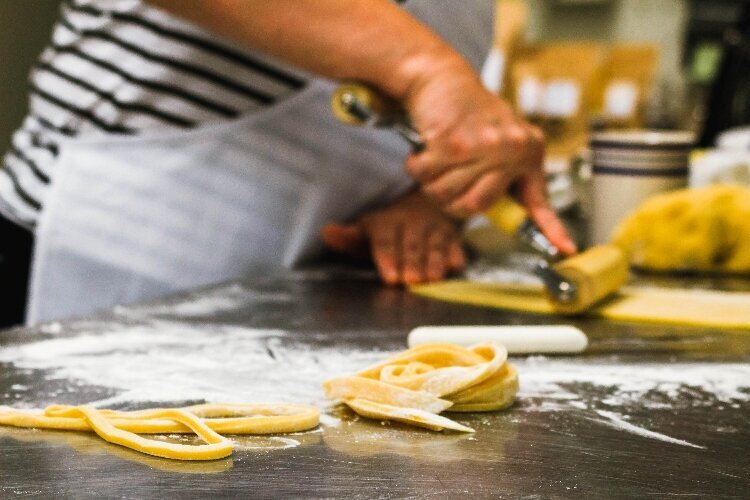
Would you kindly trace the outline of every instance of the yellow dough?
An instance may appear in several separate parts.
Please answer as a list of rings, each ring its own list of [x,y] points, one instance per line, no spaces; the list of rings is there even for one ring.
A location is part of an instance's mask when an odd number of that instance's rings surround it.
[[[459,393],[452,395],[451,399],[454,404],[450,408],[450,412],[478,412],[499,410],[510,406],[513,402],[518,389],[518,380],[517,369],[507,362],[497,373],[480,384],[467,388]]]
[[[31,428],[82,431],[93,431],[105,440],[149,455],[180,460],[213,460],[226,457],[232,453],[232,443],[220,434],[263,434],[297,432],[316,427],[319,421],[319,409],[305,405],[281,404],[234,405],[206,404],[174,409],[153,409],[129,412],[95,409],[89,406],[76,406],[53,405],[43,410],[22,410],[0,407],[0,425]],[[194,432],[207,443],[202,445],[185,445],[144,438],[137,434],[165,434]]]
[[[649,322],[734,329],[750,329],[750,293],[635,287],[624,288],[603,303],[589,310],[586,314],[616,320]],[[451,302],[544,314],[554,314],[554,310],[546,298],[542,286],[520,286],[516,284],[481,283],[458,280],[411,287],[411,291],[425,297]]]
[[[213,474],[225,472],[233,468],[233,460],[231,456],[221,459],[213,460],[190,461],[165,459],[145,454],[120,446],[114,446],[101,438],[93,432],[48,432],[30,428],[19,428],[0,426],[0,439],[3,438],[32,446],[43,444],[47,446],[58,447],[64,446],[71,448],[77,454],[88,456],[107,455],[155,470],[173,473],[177,472],[183,474]]]
[[[232,452],[232,446],[231,442],[206,426],[198,417],[186,411],[178,409],[168,409],[152,411],[151,418],[163,418],[178,422],[187,427],[207,443],[202,445],[187,445],[160,441],[144,438],[132,432],[119,429],[110,422],[107,417],[92,407],[86,405],[77,407],[68,407],[60,406],[47,409],[45,413],[52,417],[81,417],[85,419],[93,431],[107,442],[120,445],[146,454],[166,458],[184,460],[214,460],[229,456]]]
[[[518,389],[518,377],[515,368],[507,363],[507,351],[502,345],[495,343],[479,344],[468,349],[450,344],[433,343],[417,346],[348,377],[339,377],[326,381],[323,386],[327,397],[342,401],[359,414],[366,417],[387,420],[394,420],[434,430],[448,429],[464,432],[474,432],[469,428],[437,414],[443,411],[490,411],[502,409],[512,404]]]
[[[679,190],[652,197],[621,223],[614,233],[613,242],[625,251],[631,264],[648,269],[664,271],[683,270],[740,273],[750,273],[750,188],[730,185],[718,185],[704,188]]]
[[[463,425],[434,413],[414,408],[396,406],[373,402],[365,399],[355,398],[344,402],[357,413],[363,416],[374,419],[399,421],[405,423],[422,427],[432,430],[439,431],[446,429],[453,430],[460,432],[475,432],[472,428]]]

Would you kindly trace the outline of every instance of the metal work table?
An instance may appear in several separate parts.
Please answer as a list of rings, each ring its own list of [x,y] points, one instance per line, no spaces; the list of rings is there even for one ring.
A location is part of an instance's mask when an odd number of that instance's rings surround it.
[[[734,386],[734,397],[721,386],[724,379],[741,377],[750,358],[750,332],[734,332],[581,319],[565,322],[579,326],[590,336],[590,349],[584,356],[515,358],[522,386],[516,406],[499,413],[454,414],[453,418],[478,430],[474,435],[438,433],[360,419],[344,409],[327,405],[320,429],[283,438],[245,437],[231,458],[209,463],[181,463],[149,457],[106,443],[89,434],[0,428],[0,497],[223,497],[452,497],[467,494],[477,497],[549,498],[585,496],[591,498],[676,497],[748,498],[750,491],[750,389]],[[0,404],[36,408],[52,403],[110,402],[112,407],[125,408],[198,402],[200,395],[261,402],[270,398],[326,405],[316,378],[363,366],[405,346],[406,334],[416,326],[428,324],[546,324],[559,319],[427,301],[399,289],[380,287],[372,273],[357,270],[321,269],[268,276],[200,291],[144,306],[123,308],[95,317],[0,333]],[[162,383],[137,401],[129,401],[149,373]],[[596,366],[604,378],[619,375],[624,383],[641,382],[624,393],[617,382],[598,381]],[[711,379],[718,389],[713,392],[700,381]],[[342,364],[312,371],[314,363],[334,365]],[[195,353],[207,354],[203,364]]]

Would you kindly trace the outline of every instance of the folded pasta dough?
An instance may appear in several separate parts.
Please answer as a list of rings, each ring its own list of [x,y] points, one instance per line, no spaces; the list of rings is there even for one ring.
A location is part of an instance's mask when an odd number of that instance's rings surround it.
[[[471,412],[492,411],[504,409],[512,404],[519,389],[519,385],[517,371],[513,365],[506,363],[503,368],[492,377],[479,384],[466,389],[449,397],[454,404],[450,407],[449,412]]]
[[[356,412],[365,417],[399,421],[434,430],[448,429],[467,432],[472,429],[442,417],[436,418],[441,411],[489,411],[502,409],[512,404],[518,389],[517,371],[507,361],[507,351],[501,344],[488,342],[467,349],[453,344],[434,343],[417,346],[348,377],[339,377],[326,381],[323,385],[327,398],[341,400]]]
[[[738,273],[750,273],[750,188],[730,185],[715,185],[710,187],[686,189],[660,194],[650,198],[624,220],[614,232],[613,243],[622,248],[633,265],[648,269],[664,271],[700,271]]]
[[[369,378],[358,376],[350,376],[348,377],[341,377],[329,380],[324,385],[327,397],[331,399],[348,400],[354,399],[366,394],[369,401],[380,403],[412,408],[438,413],[450,407],[453,403],[435,396],[424,391],[418,391],[407,389]]]

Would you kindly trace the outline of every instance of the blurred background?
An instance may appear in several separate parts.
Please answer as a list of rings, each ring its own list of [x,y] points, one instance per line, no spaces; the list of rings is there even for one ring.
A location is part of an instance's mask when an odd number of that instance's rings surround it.
[[[27,82],[29,70],[50,39],[52,27],[58,13],[60,0],[1,0],[0,5],[0,76],[0,147],[0,151],[6,151],[13,132],[20,124],[27,111],[27,97],[28,89]]]
[[[518,110],[544,127],[549,135],[551,154],[564,156],[574,153],[587,143],[587,135],[590,131],[624,128],[676,129],[695,131],[701,146],[713,146],[718,132],[750,123],[750,83],[749,46],[750,1],[740,0],[500,0],[496,39],[503,61],[498,90],[515,104]]]
[[[674,128],[693,130],[699,135],[701,146],[713,146],[717,134],[722,130],[750,123],[750,78],[748,68],[748,0],[498,0],[497,44],[505,58],[498,88],[524,114],[545,126],[550,137],[551,153],[567,156],[585,144],[589,130],[619,127]],[[0,150],[6,150],[12,130],[18,126],[26,108],[26,80],[29,69],[47,41],[61,0],[3,0],[0,4],[0,94]],[[544,107],[544,99],[554,102],[549,110]]]
[[[494,49],[482,75],[489,86],[510,101],[519,113],[544,129],[548,140],[547,170],[553,204],[558,210],[579,209],[583,214],[602,213],[609,208],[593,209],[585,204],[591,197],[591,137],[598,132],[639,129],[688,131],[692,136],[689,177],[679,185],[664,185],[644,192],[642,197],[682,186],[698,187],[723,182],[750,185],[750,0],[499,0]],[[0,152],[5,150],[26,109],[28,72],[47,41],[61,0],[4,0],[0,1]]]

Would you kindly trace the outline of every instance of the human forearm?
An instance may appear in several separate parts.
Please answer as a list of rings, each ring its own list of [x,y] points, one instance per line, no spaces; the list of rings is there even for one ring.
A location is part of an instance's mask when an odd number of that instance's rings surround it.
[[[452,215],[462,217],[485,210],[514,186],[518,186],[521,200],[545,232],[560,246],[574,248],[545,202],[542,162],[544,153],[542,133],[516,116],[508,104],[486,90],[468,62],[436,34],[391,0],[144,0],[225,36],[236,40],[315,73],[335,79],[357,79],[396,99],[408,114],[425,144],[424,149],[409,156],[405,165],[408,172],[420,183],[423,190],[438,200]],[[461,2],[454,2],[450,9],[468,8]]]
[[[260,0],[146,0],[151,4],[210,29],[215,32],[273,55],[314,73],[335,79],[356,79],[367,83],[403,102],[407,102],[411,94],[435,75],[441,73],[474,78],[474,73],[462,57],[425,26],[390,0]]]

